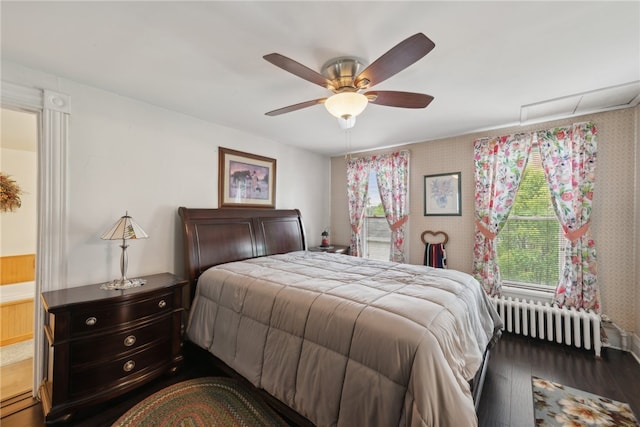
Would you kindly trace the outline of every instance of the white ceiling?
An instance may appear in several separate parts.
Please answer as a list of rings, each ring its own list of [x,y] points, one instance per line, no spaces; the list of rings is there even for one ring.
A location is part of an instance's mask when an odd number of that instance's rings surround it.
[[[7,60],[229,127],[327,155],[429,140],[520,123],[523,106],[640,80],[640,2],[516,2],[327,2],[206,2],[1,2],[2,61]],[[329,95],[327,91],[270,64],[261,57],[275,51],[318,71],[331,58],[354,55],[369,63],[406,38],[421,31],[437,44],[434,50],[421,60],[380,84],[374,89],[419,92],[436,97],[426,109],[415,110],[369,105],[348,137],[321,105],[275,117],[264,116],[266,111]]]

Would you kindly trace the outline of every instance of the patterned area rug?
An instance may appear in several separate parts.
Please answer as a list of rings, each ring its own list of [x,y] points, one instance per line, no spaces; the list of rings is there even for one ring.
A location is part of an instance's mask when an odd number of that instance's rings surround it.
[[[147,426],[160,427],[229,427],[242,426],[283,427],[288,426],[280,416],[258,397],[251,392],[238,381],[230,378],[208,377],[189,380],[170,386],[150,396],[129,410],[116,421],[112,427],[126,427],[130,426],[143,427]]]
[[[591,426],[612,427],[640,427],[637,420],[628,404],[619,402],[536,377],[532,377],[534,405],[535,426],[552,427],[558,426],[569,427]]]

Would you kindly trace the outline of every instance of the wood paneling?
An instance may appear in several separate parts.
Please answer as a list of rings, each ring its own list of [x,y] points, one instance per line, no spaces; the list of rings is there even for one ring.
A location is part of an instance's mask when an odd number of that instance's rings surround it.
[[[0,327],[0,346],[11,344],[33,338],[34,304],[33,298],[8,302],[0,305],[0,319],[2,319]]]
[[[25,282],[30,282],[35,280],[35,254],[27,254],[23,255],[17,255],[0,257],[0,285]]]

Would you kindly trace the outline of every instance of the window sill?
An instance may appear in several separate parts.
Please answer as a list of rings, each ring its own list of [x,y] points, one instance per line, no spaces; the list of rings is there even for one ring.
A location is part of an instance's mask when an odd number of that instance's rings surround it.
[[[546,290],[538,290],[528,289],[506,285],[502,285],[502,293],[504,297],[517,298],[521,300],[527,300],[538,301],[542,303],[552,303],[554,294],[554,290],[544,291]]]

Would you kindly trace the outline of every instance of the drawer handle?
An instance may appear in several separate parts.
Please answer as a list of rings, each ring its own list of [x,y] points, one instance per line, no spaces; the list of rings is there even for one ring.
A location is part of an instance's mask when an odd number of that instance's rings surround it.
[[[133,360],[129,360],[123,365],[123,369],[125,372],[129,372],[133,370],[135,366],[135,362]]]
[[[96,324],[97,322],[97,318],[95,317],[90,317],[85,320],[85,324],[88,326],[92,326]]]
[[[129,347],[135,344],[136,340],[136,337],[133,335],[129,335],[131,336],[127,336],[124,340],[124,345],[128,347]]]
[[[158,304],[159,309],[160,308],[164,308],[167,305],[165,300],[160,300]]]

